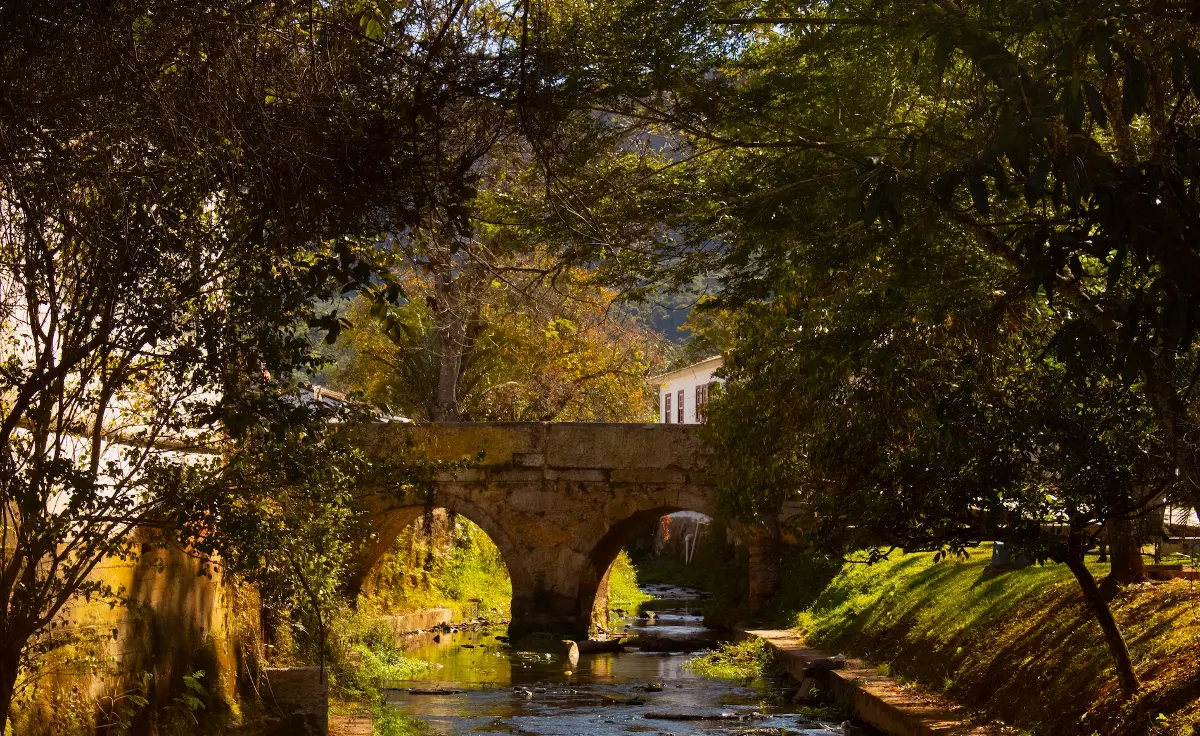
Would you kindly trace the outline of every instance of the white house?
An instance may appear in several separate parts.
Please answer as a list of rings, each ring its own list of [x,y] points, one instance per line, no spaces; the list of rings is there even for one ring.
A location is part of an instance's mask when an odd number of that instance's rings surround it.
[[[714,377],[714,373],[723,365],[723,358],[718,355],[668,373],[653,377],[649,380],[658,390],[659,422],[687,424],[701,423],[705,421],[704,407],[708,398],[710,386],[715,383],[724,383],[722,379]]]

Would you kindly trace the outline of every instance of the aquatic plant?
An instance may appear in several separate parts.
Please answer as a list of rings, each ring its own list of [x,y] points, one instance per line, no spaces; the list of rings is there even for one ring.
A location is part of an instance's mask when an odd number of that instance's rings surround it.
[[[685,669],[705,676],[727,679],[751,679],[763,676],[773,663],[773,651],[760,639],[752,638],[740,642],[722,644],[717,649],[708,651],[689,659],[684,665]]]

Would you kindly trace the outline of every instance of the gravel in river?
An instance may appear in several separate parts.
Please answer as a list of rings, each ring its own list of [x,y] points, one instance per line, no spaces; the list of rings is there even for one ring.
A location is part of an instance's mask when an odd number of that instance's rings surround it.
[[[839,727],[807,719],[781,696],[787,682],[768,679],[742,683],[700,676],[683,669],[684,662],[692,655],[627,651],[622,653],[584,653],[573,669],[560,647],[546,651],[516,650],[500,639],[503,629],[443,633],[439,644],[429,640],[414,647],[409,655],[439,665],[415,680],[394,683],[386,692],[387,703],[407,714],[426,720],[437,733],[449,735],[494,732],[552,736],[585,736],[632,733],[675,734],[838,734]],[[649,630],[660,636],[690,637],[705,634],[692,592],[660,588],[650,592],[673,601],[651,600],[654,618],[627,618],[631,634]],[[425,691],[443,689],[461,691],[446,694],[410,693],[410,689]]]

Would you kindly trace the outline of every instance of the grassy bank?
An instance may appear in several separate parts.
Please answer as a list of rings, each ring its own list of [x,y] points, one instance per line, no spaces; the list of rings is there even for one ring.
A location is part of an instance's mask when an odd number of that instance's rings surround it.
[[[1051,565],[1001,573],[986,572],[991,550],[987,544],[973,551],[970,559],[934,562],[932,554],[895,555],[878,565],[845,564],[838,569],[797,556],[787,564],[784,587],[769,613],[775,620],[798,628],[813,646],[866,659],[900,680],[910,680],[1033,734],[1121,735],[1191,734],[1200,717],[1200,587],[1182,580],[1127,588],[1113,602],[1114,613],[1125,634],[1144,690],[1134,701],[1123,702],[1099,626],[1086,609],[1076,583],[1065,566]],[[1094,574],[1102,575],[1107,566],[1095,565]]]
[[[453,609],[455,620],[468,619],[478,615],[493,621],[503,621],[509,618],[511,599],[511,581],[500,551],[483,530],[465,518],[441,516],[433,519],[431,531],[426,532],[420,519],[402,532],[368,578],[369,603],[378,612],[401,613],[431,608],[443,607]]]

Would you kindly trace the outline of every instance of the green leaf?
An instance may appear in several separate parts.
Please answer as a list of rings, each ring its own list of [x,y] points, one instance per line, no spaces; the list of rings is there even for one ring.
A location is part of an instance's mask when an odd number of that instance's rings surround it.
[[[1094,52],[1098,63],[1102,70],[1106,72],[1111,71],[1113,64],[1113,60],[1112,49],[1108,38],[1102,36],[1096,38],[1094,44]]]
[[[893,226],[898,227],[902,225],[903,220],[900,185],[898,180],[893,179],[883,183],[886,185],[885,206],[885,212],[889,220]]]
[[[1064,103],[1064,115],[1070,130],[1074,132],[1081,130],[1085,112],[1084,102],[1080,84],[1077,80],[1071,80],[1063,91]]]
[[[1048,158],[1042,158],[1033,168],[1026,180],[1024,188],[1025,199],[1028,205],[1033,206],[1044,196],[1050,166],[1050,162]]]
[[[954,45],[951,35],[944,31],[938,34],[937,44],[933,61],[934,65],[939,77],[944,76]]]
[[[1120,278],[1126,258],[1126,249],[1123,245],[1118,248],[1108,266],[1108,274],[1106,287],[1106,291],[1110,293],[1114,292]]]
[[[863,220],[865,224],[869,226],[874,224],[880,216],[883,204],[883,195],[882,191],[887,182],[882,182],[875,187],[867,197],[863,210]]]
[[[372,17],[368,19],[364,29],[364,33],[369,39],[377,41],[382,40],[384,34],[382,25],[377,18]]]
[[[1200,100],[1200,51],[1190,47],[1186,47],[1182,53],[1184,63],[1187,68],[1191,86],[1191,90],[1196,98]]]

